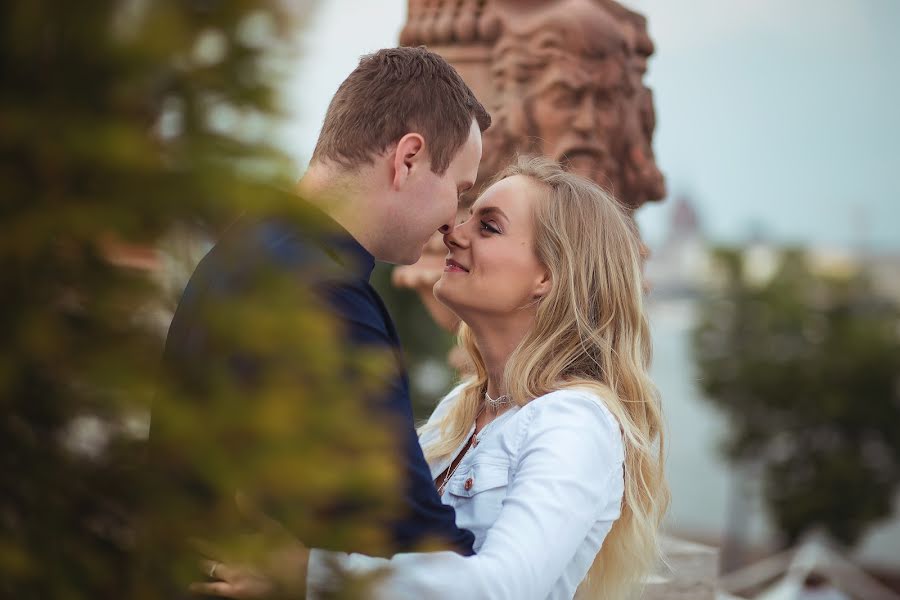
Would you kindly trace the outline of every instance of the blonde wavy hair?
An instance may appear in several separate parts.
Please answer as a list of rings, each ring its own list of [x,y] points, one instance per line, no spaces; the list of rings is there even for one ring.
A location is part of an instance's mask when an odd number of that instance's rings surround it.
[[[642,269],[639,236],[633,221],[611,195],[588,179],[566,172],[550,159],[523,157],[500,173],[494,181],[517,175],[528,177],[548,191],[535,207],[535,251],[539,260],[551,272],[552,290],[538,303],[534,325],[508,359],[504,374],[504,388],[518,406],[553,391],[569,387],[590,388],[601,398],[620,424],[625,449],[624,494],[620,518],[614,524],[575,598],[624,599],[639,591],[642,578],[655,566],[659,557],[658,530],[669,503],[669,491],[664,475],[664,434],[660,399],[648,373],[651,356],[650,331],[643,307]],[[462,323],[458,339],[474,370],[464,383],[460,398],[440,421],[427,426],[441,429],[437,441],[424,449],[428,461],[447,457],[465,440],[481,406],[489,377],[472,332]]]

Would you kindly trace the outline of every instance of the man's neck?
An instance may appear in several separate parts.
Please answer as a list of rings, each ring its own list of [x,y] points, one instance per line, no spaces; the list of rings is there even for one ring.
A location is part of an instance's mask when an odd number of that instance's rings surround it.
[[[372,255],[377,256],[376,238],[373,234],[378,230],[378,215],[372,199],[364,194],[357,178],[349,174],[341,173],[331,166],[319,163],[312,163],[297,185],[298,194],[306,201],[320,209],[342,227],[361,245]]]

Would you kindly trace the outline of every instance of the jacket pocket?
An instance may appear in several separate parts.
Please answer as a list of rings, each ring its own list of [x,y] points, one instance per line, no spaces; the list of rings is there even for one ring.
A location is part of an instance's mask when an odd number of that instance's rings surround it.
[[[448,484],[447,491],[454,496],[470,498],[482,492],[498,488],[506,488],[509,478],[508,465],[491,463],[474,463],[462,475],[458,475]]]

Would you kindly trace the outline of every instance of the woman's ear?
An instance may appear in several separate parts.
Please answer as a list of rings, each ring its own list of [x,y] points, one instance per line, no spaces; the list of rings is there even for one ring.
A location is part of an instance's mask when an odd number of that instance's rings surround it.
[[[541,277],[536,283],[533,294],[534,299],[538,299],[547,295],[552,290],[552,278],[549,269],[545,269]]]
[[[415,169],[417,169],[425,158],[425,140],[419,133],[408,133],[401,138],[397,144],[393,158],[393,166],[394,174],[392,182],[395,189],[398,190],[404,186]]]

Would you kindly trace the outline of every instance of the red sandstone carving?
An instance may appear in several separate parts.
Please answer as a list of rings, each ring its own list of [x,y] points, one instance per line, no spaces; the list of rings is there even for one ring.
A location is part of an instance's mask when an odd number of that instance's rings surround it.
[[[648,58],[655,52],[644,17],[611,0],[409,0],[408,21],[399,38],[402,45],[426,45],[453,64],[492,113],[494,123],[485,135],[484,156],[479,174],[479,185],[487,181],[517,153],[544,154],[608,188],[631,210],[665,197],[665,181],[655,162],[652,146],[655,118],[652,91],[643,84]],[[445,250],[436,237],[418,264],[394,270],[394,284],[417,289],[441,326],[453,325],[431,298],[431,287],[440,276]]]

